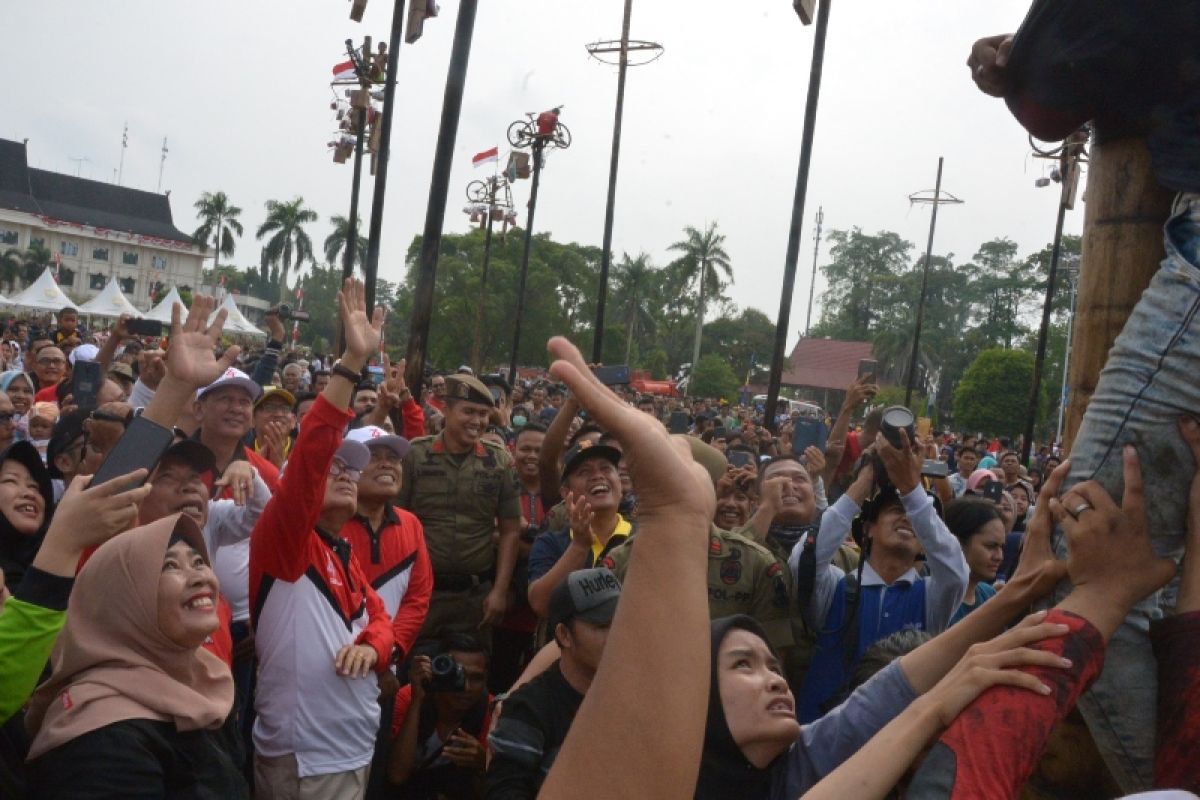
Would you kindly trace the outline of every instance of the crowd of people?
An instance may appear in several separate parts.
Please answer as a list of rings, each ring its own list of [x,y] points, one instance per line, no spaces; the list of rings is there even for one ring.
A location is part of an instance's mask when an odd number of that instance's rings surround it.
[[[67,308],[49,325],[10,320],[0,348],[0,798],[233,798],[288,799],[609,797],[686,798],[993,798],[1194,797],[1200,784],[1200,560],[1200,427],[1195,399],[1196,175],[1169,125],[1151,144],[1163,182],[1185,193],[1167,229],[1168,260],[1118,340],[1069,454],[990,436],[898,426],[877,406],[872,375],[854,381],[832,421],[706,398],[661,398],[603,384],[570,341],[550,340],[551,369],[535,379],[434,371],[414,387],[380,349],[383,310],[367,308],[362,283],[347,279],[337,297],[345,347],[335,358],[287,350],[282,323],[270,316],[268,345],[251,353],[221,339],[225,316],[207,296],[175,311],[168,337],[132,336],[126,319],[93,333]],[[1025,125],[1042,133],[1102,114],[1104,102],[1048,55],[1045,28],[1065,32],[1051,5],[1092,20],[1083,43],[1129,34],[1116,20],[1161,31],[1200,30],[1198,3],[1162,4],[1144,20],[1115,1],[1037,3],[1022,36],[980,39],[968,63],[981,90],[1006,97]],[[1178,65],[1185,52],[1136,38],[1119,52]],[[1190,89],[1139,97],[1142,109],[1185,108]]]

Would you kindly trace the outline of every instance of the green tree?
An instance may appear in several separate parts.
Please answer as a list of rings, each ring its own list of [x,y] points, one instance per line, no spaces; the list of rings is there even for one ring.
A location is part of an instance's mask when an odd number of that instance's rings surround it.
[[[215,193],[204,192],[194,205],[201,223],[192,235],[202,252],[206,252],[210,243],[214,249],[214,258],[213,271],[219,269],[219,259],[221,255],[233,256],[236,247],[235,236],[243,235],[243,227],[238,218],[242,212],[241,208],[232,204],[224,192],[219,191]]]
[[[891,300],[899,286],[898,279],[908,268],[909,255],[914,246],[894,232],[882,231],[872,237],[856,227],[849,230],[833,230],[827,238],[834,243],[830,251],[831,262],[821,268],[829,286],[822,296],[822,317],[812,331],[812,335],[852,341],[870,341],[879,330],[878,319],[883,310],[892,306]]]
[[[323,243],[323,250],[327,263],[341,268],[341,257],[349,236],[349,218],[342,215],[332,215],[329,221],[333,226],[333,230],[325,239]],[[368,240],[366,236],[361,235],[362,228],[360,220],[356,225],[357,236],[355,250],[355,257],[352,266],[362,267],[365,263],[368,244]]]
[[[311,240],[303,225],[317,221],[319,217],[315,211],[305,207],[303,198],[298,196],[293,201],[282,201],[270,200],[266,202],[267,217],[256,233],[256,238],[260,240],[271,234],[266,243],[266,255],[268,262],[280,264],[279,285],[279,300],[284,301],[289,296],[288,279],[295,258],[295,265],[298,271],[306,260],[314,263]]]
[[[647,254],[641,251],[636,258],[631,259],[627,253],[622,254],[622,259],[614,268],[614,283],[612,307],[615,318],[622,322],[626,330],[626,341],[624,363],[630,363],[633,343],[639,332],[652,335],[654,331],[655,321],[652,299],[655,285],[659,280],[658,270],[651,264]]]
[[[695,397],[734,399],[742,383],[723,356],[714,353],[703,356],[696,364],[692,370],[688,388],[688,394]]]
[[[764,313],[756,309],[748,308],[743,310],[736,316],[721,316],[710,321],[704,328],[704,349],[708,352],[721,354],[736,375],[740,386],[749,373],[762,373],[769,368],[775,337],[775,325]]]
[[[1015,437],[1023,431],[1032,381],[1034,357],[1026,351],[994,348],[982,351],[965,373],[954,392],[954,416],[956,425],[960,430],[981,432],[987,435],[1006,435]]]
[[[692,359],[693,366],[699,362],[705,307],[709,300],[719,296],[723,291],[725,285],[721,278],[722,274],[732,282],[732,268],[729,255],[724,249],[725,235],[716,233],[717,223],[712,221],[703,232],[691,226],[684,227],[684,239],[671,244],[668,249],[681,253],[680,263],[689,283],[693,280],[697,281],[696,300],[696,325]]]

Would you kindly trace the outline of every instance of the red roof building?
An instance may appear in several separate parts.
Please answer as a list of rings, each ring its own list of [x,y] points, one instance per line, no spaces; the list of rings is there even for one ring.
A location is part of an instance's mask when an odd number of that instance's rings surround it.
[[[801,338],[793,350],[785,366],[781,381],[782,385],[791,387],[843,391],[857,378],[859,360],[872,358],[873,346],[871,342],[846,341],[812,338]]]

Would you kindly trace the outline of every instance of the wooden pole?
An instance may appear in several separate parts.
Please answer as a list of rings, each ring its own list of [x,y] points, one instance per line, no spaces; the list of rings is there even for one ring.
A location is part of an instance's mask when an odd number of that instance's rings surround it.
[[[1078,307],[1069,375],[1070,393],[1064,448],[1068,452],[1114,341],[1164,257],[1162,227],[1169,214],[1171,194],[1156,183],[1149,156],[1143,139],[1127,139],[1095,143],[1091,150],[1078,295]]]

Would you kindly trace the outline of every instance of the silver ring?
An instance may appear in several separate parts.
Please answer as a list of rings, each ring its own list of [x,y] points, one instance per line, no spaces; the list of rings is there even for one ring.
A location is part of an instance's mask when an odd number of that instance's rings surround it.
[[[1084,512],[1088,510],[1092,510],[1093,506],[1086,502],[1081,503],[1072,510],[1072,515],[1076,520]]]

